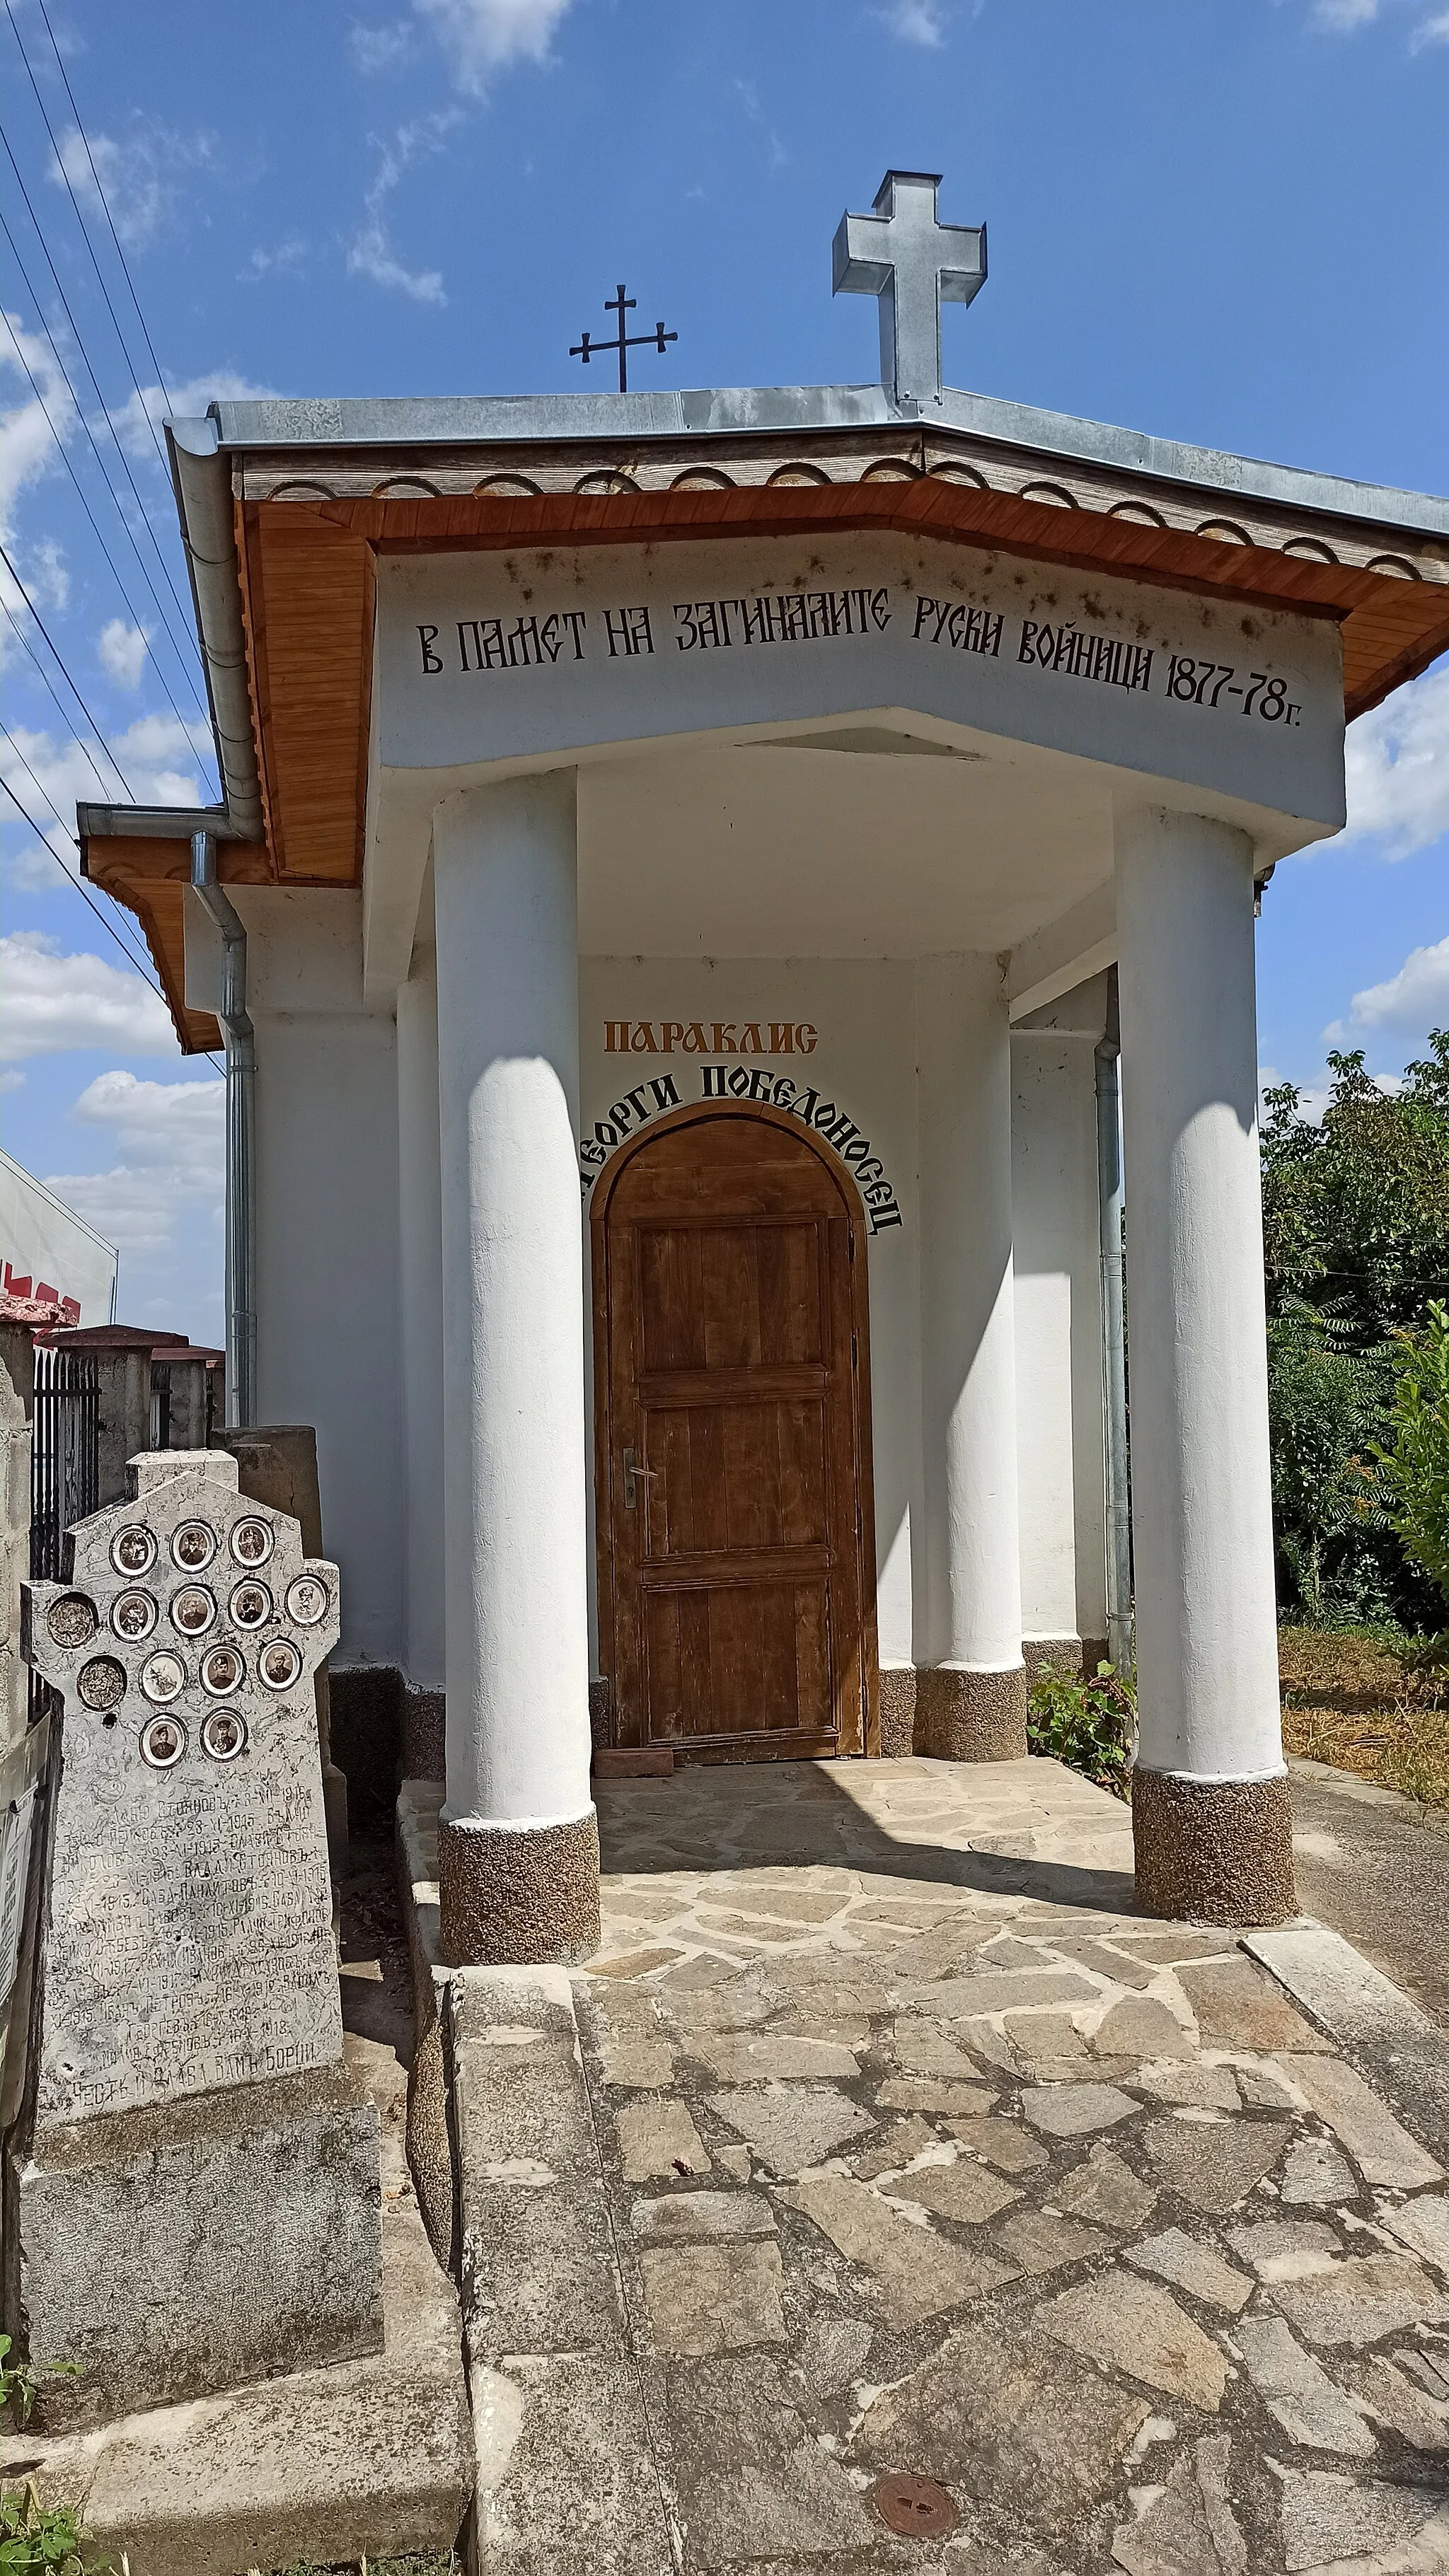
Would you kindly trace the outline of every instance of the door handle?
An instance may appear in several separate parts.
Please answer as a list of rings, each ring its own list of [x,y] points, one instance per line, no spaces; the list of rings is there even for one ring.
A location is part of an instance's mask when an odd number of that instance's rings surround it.
[[[623,1503],[626,1510],[634,1510],[638,1503],[638,1486],[642,1483],[646,1488],[658,1472],[643,1466],[632,1448],[626,1447],[623,1452]]]

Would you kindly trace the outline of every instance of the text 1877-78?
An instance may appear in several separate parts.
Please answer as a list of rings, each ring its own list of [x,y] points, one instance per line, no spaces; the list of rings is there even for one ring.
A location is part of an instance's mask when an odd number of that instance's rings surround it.
[[[1255,713],[1268,722],[1284,721],[1290,727],[1299,725],[1301,706],[1287,699],[1287,681],[1260,671],[1251,671],[1243,683],[1237,682],[1235,666],[1226,666],[1184,655],[1174,655],[1169,661],[1167,694],[1176,700],[1217,708],[1222,698],[1239,702],[1232,710],[1249,717]]]

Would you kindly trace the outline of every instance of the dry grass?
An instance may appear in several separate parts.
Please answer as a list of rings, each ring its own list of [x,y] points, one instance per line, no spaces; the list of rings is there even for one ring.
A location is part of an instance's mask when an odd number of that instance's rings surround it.
[[[1373,1632],[1285,1628],[1279,1638],[1285,1745],[1290,1752],[1339,1767],[1410,1797],[1426,1809],[1449,1819],[1449,1672],[1408,1668]]]

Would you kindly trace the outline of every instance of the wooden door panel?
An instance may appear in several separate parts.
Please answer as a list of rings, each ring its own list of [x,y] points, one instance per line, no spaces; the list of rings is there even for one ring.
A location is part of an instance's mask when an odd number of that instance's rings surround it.
[[[644,1409],[645,1450],[650,1468],[646,1565],[698,1551],[750,1550],[823,1543],[827,1537],[824,1403],[808,1397],[797,1403],[700,1403],[688,1408]]]
[[[621,1742],[667,1740],[706,1759],[863,1749],[875,1722],[873,1612],[865,1579],[869,1474],[863,1220],[849,1184],[777,1114],[713,1108],[670,1118],[621,1157],[617,1176],[600,1180],[594,1214],[601,1629]]]
[[[649,1592],[644,1616],[651,1739],[687,1744],[689,1740],[803,1735],[834,1740],[826,1583],[821,1581]]]
[[[826,1324],[822,1309],[822,1252],[818,1223],[723,1223],[682,1227],[642,1224],[637,1228],[639,1364],[645,1375],[691,1369],[744,1368],[822,1362]]]

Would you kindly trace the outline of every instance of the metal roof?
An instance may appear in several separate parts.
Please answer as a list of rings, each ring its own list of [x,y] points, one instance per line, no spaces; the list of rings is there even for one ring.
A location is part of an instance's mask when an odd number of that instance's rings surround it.
[[[1322,512],[1449,539],[1449,500],[1280,465],[985,396],[946,389],[938,402],[896,403],[879,384],[520,396],[282,399],[213,403],[206,418],[172,423],[178,445],[198,456],[217,451],[415,450],[427,448],[551,446],[605,440],[623,442],[899,427],[956,431],[1004,446],[1306,511]]]

